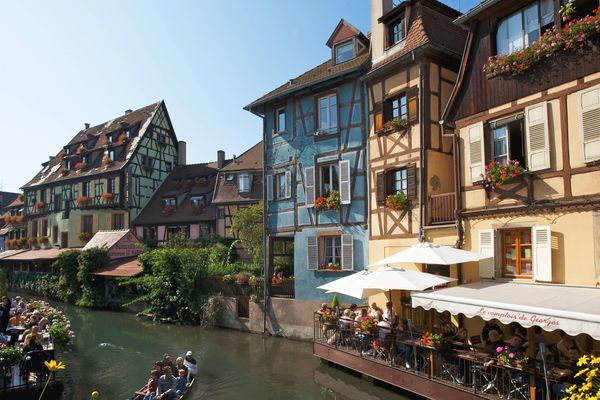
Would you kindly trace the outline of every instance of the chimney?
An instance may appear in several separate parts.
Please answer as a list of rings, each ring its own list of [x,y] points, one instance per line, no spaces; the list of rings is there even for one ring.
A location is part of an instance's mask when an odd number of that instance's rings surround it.
[[[88,123],[84,123],[84,126],[86,130],[90,128],[90,124]]]
[[[184,141],[178,141],[178,165],[183,166],[181,165],[186,165],[186,142]]]
[[[125,110],[124,114],[125,112],[125,116],[126,115],[130,114],[132,111],[131,109],[126,109],[128,110]]]
[[[392,0],[371,0],[371,35],[370,39],[371,43],[371,47],[372,61],[373,61],[383,56],[384,48],[386,42],[385,37],[385,27],[383,23],[379,23],[377,20],[393,8]]]
[[[236,155],[234,154],[232,158],[232,163],[235,164],[237,160],[236,159]]]
[[[225,161],[225,152],[222,150],[218,150],[217,153],[217,165],[218,169],[219,169],[223,168]]]

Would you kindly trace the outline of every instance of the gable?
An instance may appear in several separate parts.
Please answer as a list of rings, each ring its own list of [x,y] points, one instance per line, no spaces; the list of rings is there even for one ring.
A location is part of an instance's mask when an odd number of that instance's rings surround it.
[[[131,231],[126,234],[113,245],[109,249],[108,254],[111,260],[122,258],[126,258],[133,257],[137,256],[142,253],[142,249],[140,246],[140,241]]]
[[[356,33],[346,25],[342,25],[337,31],[331,40],[331,44],[334,45],[347,39],[356,36]]]

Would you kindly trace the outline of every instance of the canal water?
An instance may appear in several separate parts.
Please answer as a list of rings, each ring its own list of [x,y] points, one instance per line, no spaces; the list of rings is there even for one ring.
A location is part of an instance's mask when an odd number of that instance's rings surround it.
[[[165,352],[175,357],[191,349],[199,364],[198,380],[189,395],[189,399],[218,400],[259,399],[396,400],[407,399],[388,387],[376,385],[349,372],[320,363],[312,354],[312,347],[310,343],[227,330],[213,329],[206,330],[194,327],[163,325],[137,320],[132,314],[89,310],[52,301],[54,306],[64,311],[70,319],[77,336],[69,353],[57,354],[57,359],[66,363],[64,400],[76,400],[89,399],[92,390],[99,390],[102,400],[122,400],[130,397],[132,393],[146,382],[150,368]]]

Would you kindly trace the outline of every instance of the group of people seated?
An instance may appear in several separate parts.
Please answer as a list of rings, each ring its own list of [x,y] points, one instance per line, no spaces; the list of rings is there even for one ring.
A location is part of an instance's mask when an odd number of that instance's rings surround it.
[[[143,395],[143,400],[149,400],[162,399],[169,400],[180,399],[191,383],[197,373],[197,363],[191,351],[187,351],[185,357],[177,357],[174,363],[169,354],[164,354],[163,359],[156,362],[153,369],[150,372],[150,377],[143,392],[138,394]]]

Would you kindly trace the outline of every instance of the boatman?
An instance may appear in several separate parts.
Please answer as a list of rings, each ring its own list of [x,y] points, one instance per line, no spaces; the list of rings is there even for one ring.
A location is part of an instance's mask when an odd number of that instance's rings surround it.
[[[191,351],[187,351],[186,355],[184,359],[184,366],[188,368],[188,380],[190,381],[196,376],[197,372],[197,362],[193,356]]]

